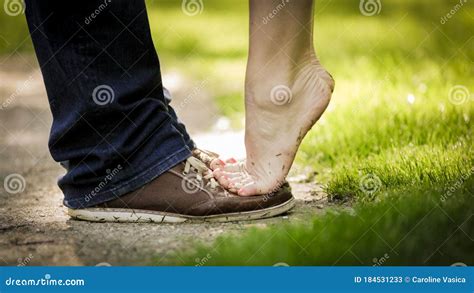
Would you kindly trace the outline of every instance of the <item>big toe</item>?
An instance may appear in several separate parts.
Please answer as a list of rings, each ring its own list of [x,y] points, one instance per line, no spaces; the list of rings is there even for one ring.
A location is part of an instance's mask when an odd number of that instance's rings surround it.
[[[225,162],[218,158],[214,158],[216,159],[213,159],[209,165],[209,166],[211,170],[215,170],[219,168],[224,168],[225,166]]]

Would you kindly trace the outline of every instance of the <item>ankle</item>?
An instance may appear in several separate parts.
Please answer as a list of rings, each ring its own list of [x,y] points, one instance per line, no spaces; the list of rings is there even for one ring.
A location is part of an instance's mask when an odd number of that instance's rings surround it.
[[[264,107],[262,108],[274,107],[283,108],[280,106],[290,105],[294,97],[298,93],[309,84],[314,85],[318,79],[323,82],[319,83],[332,93],[334,86],[334,81],[332,77],[322,66],[313,52],[300,55],[300,60],[288,62],[289,57],[283,58],[275,58],[276,61],[271,62],[264,68],[260,67],[257,69],[249,61],[245,85],[246,101],[257,107]]]
[[[276,47],[260,48],[257,50],[250,50],[247,65],[247,80],[254,78],[267,78],[271,75],[273,79],[280,75],[284,78],[288,75],[290,75],[298,68],[317,59],[313,49],[306,46],[303,48],[280,50],[274,48]]]

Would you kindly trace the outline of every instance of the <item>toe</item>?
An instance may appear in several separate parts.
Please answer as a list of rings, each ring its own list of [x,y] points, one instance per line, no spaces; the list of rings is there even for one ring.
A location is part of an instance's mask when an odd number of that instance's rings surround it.
[[[223,168],[225,165],[224,161],[223,161],[220,159],[216,158],[212,160],[209,166],[211,170],[215,170],[219,168]]]
[[[244,176],[245,175],[239,172],[226,172],[224,171],[220,174],[226,176],[231,179],[235,178],[239,178]]]
[[[222,187],[227,188],[229,187],[229,183],[230,183],[227,177],[225,176],[221,176],[217,178],[218,183],[222,186]]]
[[[235,185],[234,183],[229,183],[227,189],[231,192],[237,194],[238,190]]]
[[[231,178],[228,178],[229,185],[228,183],[229,192],[230,191],[236,193],[242,188],[247,185],[255,181],[248,175],[242,175],[240,176],[235,177]]]
[[[220,178],[223,174],[223,172],[221,168],[217,168],[212,171],[212,172],[215,178]]]
[[[227,172],[241,172],[243,169],[243,164],[241,163],[227,163],[222,169]]]

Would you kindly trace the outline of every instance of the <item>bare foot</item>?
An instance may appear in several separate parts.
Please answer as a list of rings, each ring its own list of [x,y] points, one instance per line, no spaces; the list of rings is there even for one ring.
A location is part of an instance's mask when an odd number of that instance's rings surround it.
[[[220,184],[242,196],[265,194],[273,191],[282,185],[289,171],[300,144],[305,135],[322,115],[329,103],[334,87],[334,81],[331,76],[320,64],[314,54],[309,54],[302,61],[283,66],[279,63],[278,59],[265,67],[263,74],[261,68],[254,68],[258,74],[253,74],[253,68],[249,68],[247,72],[246,93],[246,123],[245,142],[247,158],[244,162],[226,163],[223,167],[215,169],[214,174]]]

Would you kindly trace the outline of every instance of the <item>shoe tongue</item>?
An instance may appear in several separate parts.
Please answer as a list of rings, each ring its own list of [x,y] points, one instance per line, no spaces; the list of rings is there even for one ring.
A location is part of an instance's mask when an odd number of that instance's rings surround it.
[[[197,171],[202,173],[210,171],[210,170],[206,165],[206,164],[197,158],[192,156],[188,158],[187,161],[190,165],[196,169],[197,169]]]
[[[210,151],[202,150],[197,148],[192,151],[193,158],[194,157],[206,164],[206,166],[210,167],[211,162],[215,159],[218,158],[218,154],[214,153]]]

